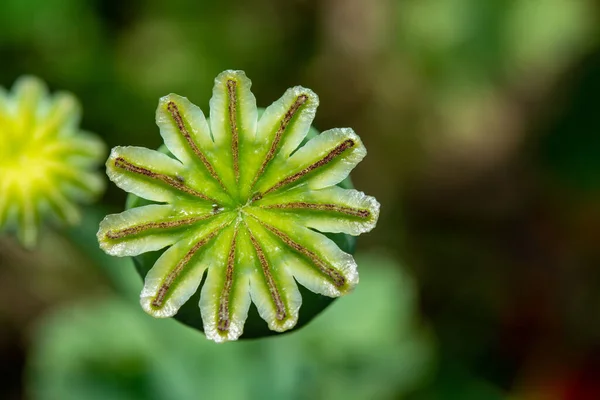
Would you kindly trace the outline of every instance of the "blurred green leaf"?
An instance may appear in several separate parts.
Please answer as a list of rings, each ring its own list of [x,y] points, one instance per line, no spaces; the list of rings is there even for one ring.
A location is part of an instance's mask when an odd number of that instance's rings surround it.
[[[415,318],[416,295],[413,281],[389,258],[371,255],[359,257],[362,268],[362,282],[353,294],[338,301],[311,325],[298,332],[263,340],[221,344],[212,343],[172,320],[155,320],[134,305],[115,298],[79,304],[60,310],[49,316],[39,325],[34,336],[35,343],[29,364],[28,386],[33,399],[160,399],[169,398],[302,399],[316,398],[341,399],[390,398],[414,389],[429,373],[434,357],[431,335]]]

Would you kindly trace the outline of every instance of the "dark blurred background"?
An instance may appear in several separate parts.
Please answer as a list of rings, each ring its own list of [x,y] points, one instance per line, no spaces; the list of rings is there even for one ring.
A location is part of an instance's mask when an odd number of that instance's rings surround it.
[[[356,187],[378,198],[383,210],[377,230],[360,238],[357,251],[362,282],[356,294],[337,302],[305,329],[281,337],[216,346],[172,321],[151,321],[136,304],[140,284],[127,260],[106,258],[92,245],[96,216],[122,210],[126,194],[111,184],[100,204],[86,211],[87,225],[67,232],[48,230],[37,251],[25,252],[10,237],[0,237],[0,398],[78,399],[307,398],[350,398],[575,400],[600,398],[600,4],[592,0],[267,0],[194,1],[174,0],[1,0],[0,5],[0,86],[8,87],[23,73],[42,77],[52,90],[65,89],[77,94],[84,108],[83,128],[101,135],[108,145],[138,145],[155,148],[162,144],[153,118],[159,97],[172,92],[186,96],[207,112],[214,77],[224,69],[244,69],[250,78],[260,107],[267,106],[293,84],[312,88],[322,99],[315,123],[317,129],[351,126],[360,134],[370,154],[352,175]]]

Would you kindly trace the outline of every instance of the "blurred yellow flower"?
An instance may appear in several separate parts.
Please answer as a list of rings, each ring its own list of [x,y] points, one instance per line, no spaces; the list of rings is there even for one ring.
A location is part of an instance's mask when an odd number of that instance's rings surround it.
[[[68,224],[76,224],[80,216],[76,203],[90,201],[104,190],[105,182],[95,170],[105,156],[105,144],[95,135],[80,131],[79,126],[81,112],[77,99],[71,94],[63,92],[50,95],[44,83],[39,79],[27,76],[19,78],[9,93],[0,86],[0,231],[16,231],[21,243],[27,247],[33,246],[36,242],[39,226],[43,218],[48,215]]]

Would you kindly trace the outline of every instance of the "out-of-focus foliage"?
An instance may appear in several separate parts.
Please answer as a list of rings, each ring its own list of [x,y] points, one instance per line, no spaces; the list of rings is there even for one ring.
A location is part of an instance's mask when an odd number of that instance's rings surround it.
[[[311,398],[347,399],[385,398],[412,390],[429,375],[434,358],[432,336],[415,315],[416,297],[413,279],[398,270],[398,265],[389,258],[378,255],[359,256],[360,265],[364,267],[361,284],[352,295],[339,300],[307,327],[295,333],[267,340],[257,340],[221,345],[209,342],[195,332],[172,320],[155,320],[147,316],[137,307],[116,297],[82,303],[58,310],[42,322],[35,331],[36,342],[30,363],[29,386],[36,399],[153,399],[176,398],[276,399]]]
[[[447,160],[473,164],[479,166],[494,166],[518,145],[518,139],[503,130],[509,123],[512,130],[520,124],[519,99],[514,96],[523,92],[528,96],[537,96],[536,91],[544,91],[560,71],[569,66],[575,56],[582,54],[594,43],[594,22],[591,2],[575,0],[488,0],[423,0],[406,2],[398,10],[399,20],[397,41],[402,57],[414,75],[422,103],[424,117],[434,118],[427,136],[426,149],[447,164]]]
[[[398,45],[409,49],[412,62],[420,66],[422,73],[435,79],[428,82],[437,87],[440,81],[445,86],[452,85],[454,89],[485,84],[497,84],[507,79],[519,79],[521,73],[531,74],[558,70],[576,54],[590,45],[594,19],[590,2],[585,1],[555,0],[541,0],[533,2],[526,0],[494,0],[483,2],[475,0],[424,0],[420,1],[407,1],[399,7]]]
[[[40,225],[47,220],[49,215],[58,221],[71,225],[80,224],[81,218],[78,202],[94,202],[104,190],[105,180],[97,170],[107,152],[103,143],[96,135],[81,131],[79,125],[81,111],[76,98],[68,93],[49,94],[43,81],[26,75],[18,79],[10,93],[0,86],[0,180],[0,232],[15,231],[22,244],[30,248],[36,244]]]

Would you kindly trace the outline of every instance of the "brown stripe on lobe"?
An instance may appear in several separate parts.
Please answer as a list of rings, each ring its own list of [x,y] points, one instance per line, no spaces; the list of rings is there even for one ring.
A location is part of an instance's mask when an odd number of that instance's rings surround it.
[[[118,230],[111,230],[106,233],[106,237],[110,239],[120,239],[131,235],[135,235],[151,229],[166,229],[179,227],[195,223],[196,222],[207,219],[213,216],[213,214],[209,214],[201,216],[177,220],[173,220],[158,222],[151,222]]]
[[[179,131],[185,139],[188,144],[196,156],[197,156],[208,171],[211,176],[216,180],[223,189],[225,189],[225,187],[212,165],[201,151],[193,140],[187,129],[185,125],[182,117],[177,106],[173,101],[168,101],[167,108],[171,115],[177,126]]]
[[[238,230],[238,227],[236,226],[228,257],[225,278],[225,283],[221,293],[218,315],[217,329],[222,332],[225,332],[229,330],[230,323],[229,310],[229,304],[233,282],[233,277],[235,262],[235,254]]]
[[[313,252],[293,240],[283,232],[274,227],[267,224],[261,221],[259,221],[262,225],[276,236],[288,246],[307,257],[321,272],[330,278],[335,286],[339,288],[343,287],[346,282],[345,277],[336,270],[327,264]]]
[[[145,176],[151,179],[156,179],[182,192],[206,200],[216,202],[215,200],[185,185],[181,182],[181,178],[176,178],[163,174],[154,172],[146,168],[140,167],[133,164],[121,157],[117,157],[114,162],[115,167],[123,169],[129,172]]]
[[[304,209],[322,211],[329,211],[348,215],[361,218],[368,218],[372,215],[369,210],[340,206],[333,204],[319,204],[303,202],[291,202],[289,203],[283,203],[279,204],[265,205],[261,206],[261,208],[275,209]]]
[[[301,106],[308,100],[308,96],[304,94],[299,96],[288,110],[280,122],[280,126],[276,132],[275,137],[267,154],[263,162],[252,183],[251,188],[255,185],[258,180],[263,173],[269,163],[273,158],[278,150],[281,139],[290,122]]]
[[[320,160],[310,165],[297,173],[286,178],[276,184],[267,190],[262,193],[259,197],[261,197],[282,187],[290,184],[294,182],[313,171],[329,163],[338,156],[348,149],[355,145],[355,141],[351,139],[347,139],[338,145],[333,149],[324,157]]]
[[[232,146],[233,166],[235,174],[236,182],[239,182],[239,137],[237,123],[237,95],[236,90],[237,82],[233,80],[227,80],[227,87],[229,99],[229,107],[228,105],[230,128],[231,128],[232,142]]]
[[[157,294],[152,302],[152,306],[158,308],[162,307],[165,297],[172,285],[198,250],[208,243],[212,239],[221,231],[222,227],[219,227],[203,238],[193,246],[177,264],[175,268],[169,273],[157,292]]]
[[[249,236],[257,254],[260,263],[262,268],[263,274],[265,277],[270,294],[275,304],[276,310],[276,319],[280,321],[284,320],[287,316],[284,304],[278,291],[274,280],[270,270],[269,265],[263,250],[257,240],[251,232],[249,228],[248,230]]]

